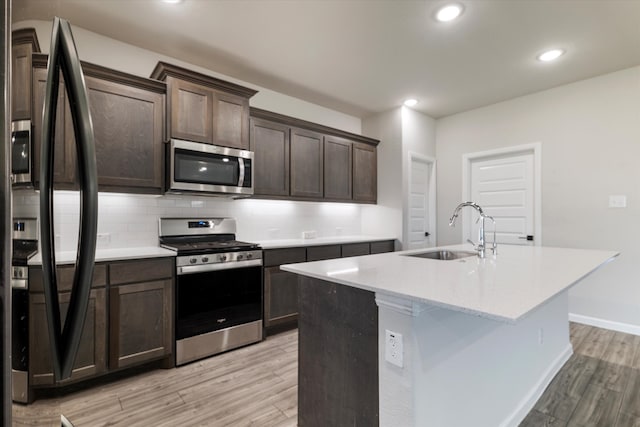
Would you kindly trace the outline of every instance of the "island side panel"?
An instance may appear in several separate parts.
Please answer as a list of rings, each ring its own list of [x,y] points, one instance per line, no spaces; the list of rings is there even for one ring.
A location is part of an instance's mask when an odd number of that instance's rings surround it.
[[[298,404],[298,425],[306,427],[355,426],[375,427],[379,425],[378,408],[378,311],[375,301],[375,294],[372,292],[311,278],[299,276],[299,369]]]

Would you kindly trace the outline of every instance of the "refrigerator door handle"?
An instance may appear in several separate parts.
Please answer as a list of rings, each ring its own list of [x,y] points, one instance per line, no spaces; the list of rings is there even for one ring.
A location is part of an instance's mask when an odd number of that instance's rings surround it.
[[[40,208],[42,263],[45,301],[55,380],[59,381],[70,377],[79,346],[88,307],[94,268],[97,231],[98,198],[97,189],[97,172],[93,128],[85,82],[69,22],[54,17],[49,57],[43,117],[40,177]],[[70,301],[64,323],[62,323],[56,274],[53,216],[54,143],[60,70],[63,75],[70,106],[76,143],[80,192],[80,221],[76,264]]]

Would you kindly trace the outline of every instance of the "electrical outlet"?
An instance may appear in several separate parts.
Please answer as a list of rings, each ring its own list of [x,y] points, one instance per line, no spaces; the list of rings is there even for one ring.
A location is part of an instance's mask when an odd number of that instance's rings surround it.
[[[610,195],[609,198],[609,207],[612,208],[626,208],[627,204],[627,202],[626,195]]]
[[[97,236],[97,246],[100,247],[104,247],[109,245],[110,241],[110,233],[98,233]]]
[[[538,339],[539,344],[542,345],[544,342],[544,330],[543,328],[539,328]]]
[[[385,360],[390,363],[401,368],[403,367],[403,342],[402,335],[393,331],[385,330]]]
[[[302,234],[302,238],[305,239],[309,239],[316,238],[317,236],[317,232],[314,230],[310,230],[312,231],[303,231]]]

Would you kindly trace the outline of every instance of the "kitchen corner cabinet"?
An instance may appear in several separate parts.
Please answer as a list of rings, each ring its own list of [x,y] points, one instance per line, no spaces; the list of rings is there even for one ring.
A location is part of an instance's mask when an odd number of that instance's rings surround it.
[[[94,130],[99,191],[113,191],[135,193],[161,194],[163,190],[164,162],[163,158],[164,102],[166,87],[164,83],[141,78],[87,63],[82,64],[88,93]],[[54,176],[54,188],[59,189],[77,189],[76,174],[75,136],[67,98],[62,83],[60,87],[57,113]],[[33,55],[33,110],[42,112],[44,101],[44,92],[46,84],[47,55]],[[35,183],[39,181],[40,152],[42,125],[42,116],[37,114],[34,121]]]
[[[356,243],[270,249],[264,249],[263,254],[264,272],[263,276],[264,294],[264,326],[267,333],[294,327],[297,323],[298,317],[299,292],[298,285],[298,275],[280,270],[280,265],[287,264],[316,261],[336,258],[387,252],[394,252],[394,240],[383,241],[361,242]]]
[[[173,257],[99,263],[95,265],[89,308],[85,322],[78,355],[70,378],[62,381],[54,382],[49,346],[49,338],[41,267],[29,267],[29,388],[58,387],[107,374],[125,368],[163,359],[172,359],[173,349],[173,290],[175,261]],[[62,316],[66,315],[75,266],[62,265],[57,267],[57,273]]]
[[[373,203],[377,203],[377,152],[375,148],[369,145],[358,143],[353,143],[353,197],[354,201],[366,202]]]
[[[173,281],[172,277],[174,268],[172,260],[167,259],[149,259],[151,260],[119,262],[110,264],[109,268],[111,280],[110,297],[110,369],[115,370],[172,355],[173,335],[173,310],[172,297]]]
[[[165,81],[167,85],[167,132],[171,138],[182,139],[245,150],[249,150],[249,100],[257,91],[163,62],[159,62],[152,73],[151,78]]]
[[[251,107],[250,148],[254,153],[254,185],[256,197],[279,199],[340,202],[377,203],[377,169],[376,150],[377,140]]]
[[[12,31],[12,49],[11,56],[12,64],[11,87],[11,121],[32,119],[32,110],[31,106],[32,92],[32,54],[40,51],[40,49],[35,29],[31,28]]]

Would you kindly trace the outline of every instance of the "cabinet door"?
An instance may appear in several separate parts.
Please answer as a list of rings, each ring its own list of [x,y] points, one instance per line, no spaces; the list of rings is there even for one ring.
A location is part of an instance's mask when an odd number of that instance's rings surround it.
[[[215,91],[214,93],[213,116],[213,144],[245,150],[249,150],[249,102],[247,98]]]
[[[277,267],[269,267],[264,269],[264,309],[265,327],[268,327],[295,321],[297,319],[298,307],[298,276],[293,273],[282,271]]]
[[[110,288],[110,369],[117,369],[142,363],[162,358],[172,353],[173,332],[172,325],[172,279],[117,286]]]
[[[346,244],[342,245],[342,257],[348,257],[366,255],[370,254],[370,248],[369,243],[353,243],[351,244]]]
[[[69,105],[66,96],[64,83],[61,78],[59,86],[54,145],[54,189],[77,189],[76,178],[75,138]],[[33,119],[34,130],[33,135],[34,175],[34,182],[37,187],[39,180],[41,140],[43,112],[47,73],[46,69],[36,68],[33,73],[33,109],[35,113]]]
[[[167,80],[169,90],[168,97],[168,114],[170,118],[170,134],[173,138],[189,140],[206,143],[213,143],[213,106],[214,94],[213,90],[191,83],[169,77]]]
[[[323,199],[323,138],[322,134],[295,128],[291,129],[291,145],[290,149],[291,161],[291,196],[318,199]]]
[[[392,240],[388,241],[372,242],[370,244],[370,253],[373,254],[392,252],[395,250],[395,242]]]
[[[88,76],[86,80],[94,131],[99,189],[120,190],[130,192],[161,193],[163,189],[163,131],[164,99],[162,94]]]
[[[377,199],[377,166],[376,147],[365,144],[353,143],[353,200],[367,202],[376,203]]]
[[[290,150],[289,127],[284,125],[260,119],[251,119],[250,148],[254,153],[254,193],[258,195],[289,196],[289,154]]]
[[[12,74],[11,89],[12,93],[11,104],[11,120],[22,120],[31,119],[32,65],[31,57],[33,49],[31,44],[20,44],[12,47]]]
[[[106,293],[105,288],[91,290],[90,300],[80,344],[71,377],[58,383],[65,384],[96,376],[106,371]],[[39,293],[30,293],[29,300],[29,367],[30,385],[49,385],[54,384],[53,370],[51,360],[50,345],[44,295]],[[59,295],[61,307],[61,319],[65,318],[71,294],[67,292]]]
[[[345,139],[331,136],[325,136],[324,141],[324,196],[326,199],[343,200],[352,200],[352,142]]]

